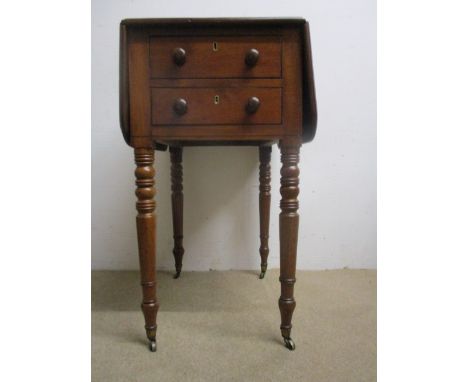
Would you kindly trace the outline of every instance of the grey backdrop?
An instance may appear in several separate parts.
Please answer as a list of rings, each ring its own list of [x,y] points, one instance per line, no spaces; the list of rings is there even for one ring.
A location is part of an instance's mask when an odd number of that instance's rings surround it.
[[[92,0],[92,269],[137,269],[133,152],[124,142],[119,129],[118,104],[118,26],[121,19],[135,17],[304,17],[310,22],[319,117],[317,135],[312,143],[303,146],[301,153],[300,228],[297,265],[299,269],[356,268],[376,268],[376,0],[254,1],[237,0],[232,2],[216,1]],[[258,156],[255,148],[187,148],[184,153],[185,245],[184,270],[229,269],[258,269]],[[157,152],[158,269],[173,269],[168,153]],[[269,263],[271,267],[278,267],[279,155],[275,146],[272,157],[272,213]]]

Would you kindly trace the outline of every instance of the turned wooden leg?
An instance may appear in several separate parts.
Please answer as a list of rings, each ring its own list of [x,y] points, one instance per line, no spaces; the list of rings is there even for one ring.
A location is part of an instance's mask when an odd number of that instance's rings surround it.
[[[266,273],[267,267],[267,263],[269,252],[269,247],[268,243],[269,235],[270,208],[271,196],[270,192],[271,190],[270,180],[271,182],[271,169],[270,164],[272,147],[270,146],[259,147],[259,158],[260,162],[259,171],[259,205],[260,227],[260,242],[261,242],[259,250],[261,259],[261,272],[259,278],[262,279]]]
[[[295,140],[282,140],[280,144],[282,168],[281,169],[281,199],[280,206],[281,210],[279,222],[280,232],[280,269],[281,295],[279,299],[279,307],[281,315],[281,332],[287,348],[294,351],[295,345],[291,338],[291,326],[292,315],[296,305],[294,297],[294,290],[296,263],[296,257],[298,234],[299,216],[297,212],[299,205],[298,201],[299,187],[299,170],[298,166],[299,158],[300,143]]]
[[[155,171],[153,166],[154,160],[154,153],[153,149],[145,148],[136,148],[134,151],[136,167],[135,173],[136,179],[136,192],[137,199],[136,206],[138,213],[136,218],[142,291],[143,291],[143,300],[141,306],[145,320],[145,327],[147,336],[150,341],[150,350],[156,351],[156,331],[157,327],[156,320],[157,313],[159,306],[156,295],[156,227],[155,202],[154,198],[156,191],[154,185],[154,181]]]
[[[176,275],[175,273],[174,278],[178,278],[180,275],[182,267],[182,259],[184,254],[183,241],[183,178],[182,155],[182,147],[170,147],[171,167],[172,197],[173,234],[174,244],[173,253],[175,261]]]

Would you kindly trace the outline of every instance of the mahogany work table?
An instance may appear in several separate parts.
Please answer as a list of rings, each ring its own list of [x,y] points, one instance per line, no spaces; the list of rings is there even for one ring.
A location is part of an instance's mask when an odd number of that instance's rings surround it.
[[[280,272],[281,294],[279,300],[281,319],[281,333],[287,348],[294,351],[295,345],[291,338],[292,316],[296,303],[293,295],[295,279],[297,242],[298,238],[299,151],[302,143],[311,141],[315,134],[317,117],[308,23],[302,19],[126,19],[120,23],[120,124],[125,141],[134,149],[136,186],[137,232],[143,301],[141,305],[145,320],[145,327],[151,350],[156,351],[156,320],[159,304],[156,294],[156,218],[154,152],[169,150],[171,160],[172,206],[174,237],[175,279],[181,275],[183,252],[183,211],[182,156],[184,146],[238,145],[243,146],[259,146],[259,191],[261,280],[267,269],[270,204],[270,161],[272,145],[277,143],[281,152],[281,196],[279,221],[280,233]]]

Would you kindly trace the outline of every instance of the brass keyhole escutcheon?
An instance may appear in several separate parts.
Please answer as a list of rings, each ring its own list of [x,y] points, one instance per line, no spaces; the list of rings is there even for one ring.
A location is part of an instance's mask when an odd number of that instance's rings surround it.
[[[219,95],[215,95],[214,98],[214,104],[217,105],[219,104],[220,100],[220,99]]]
[[[216,51],[214,52],[218,51],[218,43],[217,42],[213,42],[213,51]]]

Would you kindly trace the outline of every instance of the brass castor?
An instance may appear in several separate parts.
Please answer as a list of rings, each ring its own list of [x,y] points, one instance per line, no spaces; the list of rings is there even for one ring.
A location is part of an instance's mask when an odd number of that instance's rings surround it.
[[[295,350],[295,344],[293,340],[289,337],[289,338],[284,337],[284,342],[286,347],[291,351]]]
[[[265,274],[267,270],[267,264],[261,264],[261,272],[259,276],[259,279],[263,279],[265,276]]]
[[[173,279],[178,279],[181,273],[180,271],[179,271],[175,273],[173,277]]]
[[[156,352],[157,347],[156,345],[156,341],[150,341],[149,346],[149,350],[152,352]]]

